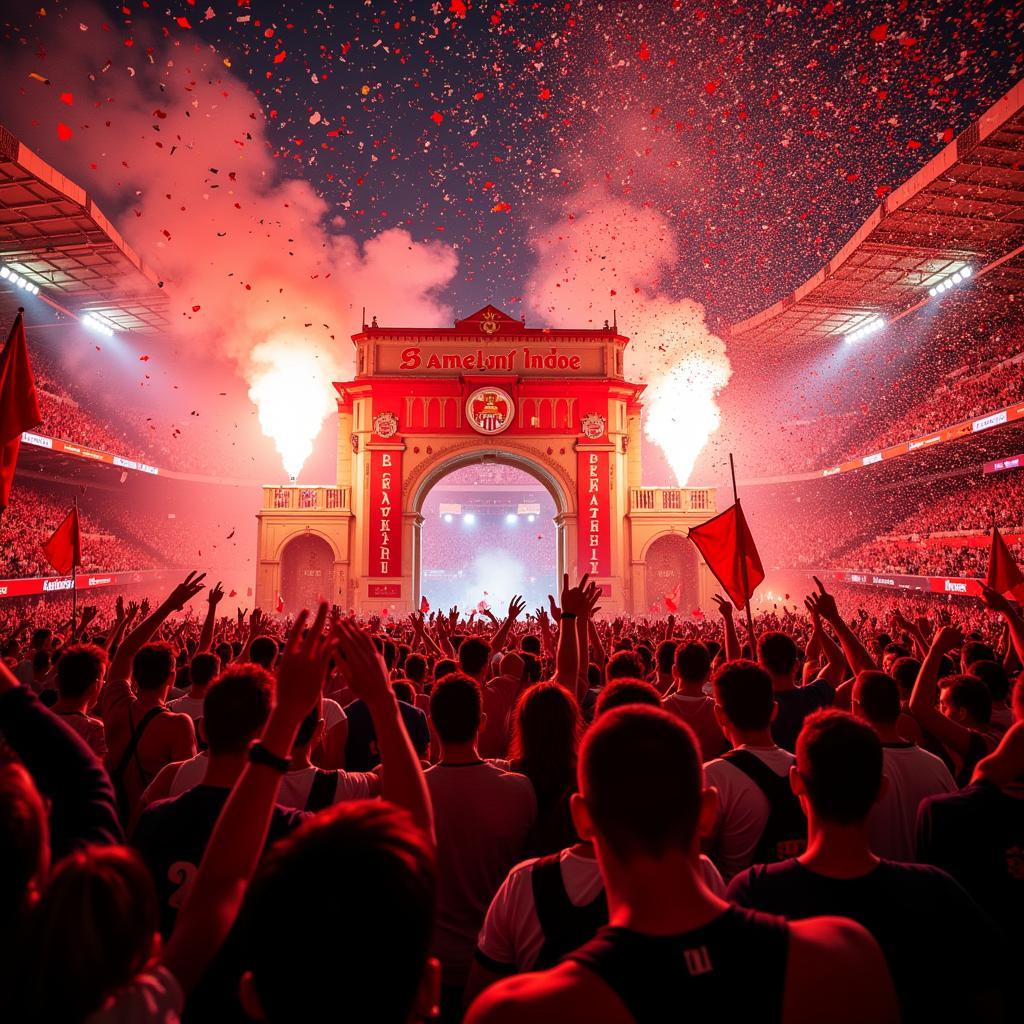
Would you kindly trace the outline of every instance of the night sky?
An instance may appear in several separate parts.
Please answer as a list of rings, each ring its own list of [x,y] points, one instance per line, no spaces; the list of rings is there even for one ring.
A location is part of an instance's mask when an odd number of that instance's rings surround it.
[[[158,34],[187,44],[209,44],[260,97],[283,174],[307,178],[360,239],[401,224],[419,238],[439,237],[461,253],[454,306],[466,312],[490,300],[515,310],[530,263],[529,232],[539,224],[572,213],[595,187],[665,213],[686,241],[672,280],[661,286],[705,303],[713,314],[732,321],[769,304],[821,267],[885,193],[921,166],[1020,76],[1022,58],[1021,5],[1012,3],[826,3],[822,4],[441,2],[435,3],[260,4],[200,3],[103,5],[114,59]],[[29,47],[60,18],[65,32],[76,32],[79,5],[24,4],[3,33],[8,42]],[[59,87],[59,70],[42,58],[39,67]]]

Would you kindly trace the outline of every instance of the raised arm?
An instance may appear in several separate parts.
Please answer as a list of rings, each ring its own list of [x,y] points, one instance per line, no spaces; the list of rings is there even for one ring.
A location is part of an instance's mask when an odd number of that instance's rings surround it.
[[[840,614],[834,597],[828,593],[819,578],[815,576],[814,580],[819,589],[819,593],[809,595],[805,603],[810,611],[817,614],[832,627],[836,634],[851,672],[855,675],[861,671],[876,669],[874,661],[859,639]]]
[[[111,664],[108,674],[108,684],[126,681],[130,678],[132,662],[136,653],[150,640],[170,614],[181,609],[194,596],[205,587],[202,582],[206,573],[198,574],[192,571],[182,583],[175,587],[167,599],[140,623],[124,640],[120,646]]]
[[[962,755],[968,752],[970,739],[970,730],[946,717],[938,708],[938,671],[943,656],[960,646],[963,641],[960,631],[953,626],[944,626],[935,633],[931,645],[918,673],[908,706],[910,712],[917,720],[922,728]]]
[[[584,575],[579,586],[574,588],[570,587],[568,573],[563,575],[563,583],[559,613],[559,631],[556,655],[556,668],[554,680],[567,689],[572,695],[577,695],[579,668],[579,649],[575,620],[586,611],[586,600],[584,592],[588,576]]]
[[[224,942],[237,917],[247,887],[264,848],[283,773],[278,767],[250,759],[221,811],[191,889],[184,902],[162,960],[187,993],[195,986]],[[309,614],[305,610],[298,616],[285,645],[277,674],[276,700],[261,741],[261,748],[272,758],[287,763],[300,724],[321,697],[322,683],[333,644],[322,632],[329,607],[323,602],[305,639],[302,635]]]
[[[433,818],[429,794],[417,754],[400,715],[398,702],[389,680],[385,663],[369,636],[351,620],[342,620],[334,626],[339,670],[352,692],[365,703],[374,725],[382,765],[384,798],[409,811],[416,823],[433,838]]]
[[[733,618],[733,605],[721,595],[714,595],[713,599],[723,620],[724,632],[724,642],[726,661],[738,660],[740,656],[740,647]]]
[[[1020,663],[1024,665],[1024,618],[1018,610],[1001,594],[983,583],[981,599],[986,607],[1002,615],[1007,625],[1014,650]]]
[[[21,760],[50,806],[50,840],[54,860],[91,844],[115,844],[124,841],[113,789],[106,771],[86,743],[58,717],[43,706],[29,689],[20,685],[4,663],[0,660],[0,734]]]
[[[500,653],[506,645],[508,636],[515,622],[525,609],[526,605],[521,596],[517,595],[510,600],[506,618],[492,638],[490,643],[492,652],[496,654]]]
[[[212,646],[218,606],[224,595],[222,584],[218,582],[207,594],[208,607],[201,630],[197,649],[197,653],[209,651]]]

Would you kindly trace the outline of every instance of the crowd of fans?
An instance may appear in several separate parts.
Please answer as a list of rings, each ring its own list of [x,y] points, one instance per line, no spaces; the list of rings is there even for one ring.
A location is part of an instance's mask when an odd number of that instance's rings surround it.
[[[53,630],[30,619],[0,638],[0,845],[7,853],[0,923],[0,983],[13,1020],[42,1021],[310,1020],[332,1005],[350,1020],[507,1022],[712,1020],[859,1021],[1005,1020],[1012,1018],[1024,885],[1018,862],[1024,843],[1024,617],[998,592],[951,610],[913,598],[870,608],[867,593],[815,591],[757,615],[752,636],[724,598],[715,617],[636,619],[599,616],[600,589],[584,579],[530,614],[516,598],[501,617],[450,613],[362,619],[324,605],[291,621],[222,610],[224,591],[193,572],[163,600],[93,609]]]
[[[1002,532],[1024,529],[1024,470],[1011,470],[989,475],[971,477],[940,496],[930,496],[919,502],[903,516],[893,522],[888,532],[897,536],[919,537],[941,532],[984,533],[995,523]]]

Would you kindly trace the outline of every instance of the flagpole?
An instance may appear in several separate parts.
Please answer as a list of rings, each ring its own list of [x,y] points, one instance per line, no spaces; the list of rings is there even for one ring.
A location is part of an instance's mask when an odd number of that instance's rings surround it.
[[[745,608],[751,647],[752,657],[755,638],[755,634],[749,596],[749,589],[746,556],[744,545],[744,540],[739,529],[739,523],[737,519],[737,544],[739,555],[741,578],[745,599]],[[729,458],[730,472],[735,504],[739,510],[740,505],[738,496],[735,473],[733,456],[730,451]]]
[[[72,613],[72,640],[77,642],[77,592],[76,567],[75,554],[73,549],[72,558],[72,572],[71,576],[72,584],[72,600],[73,604]],[[78,500],[77,494],[74,499],[74,505],[77,521]]]

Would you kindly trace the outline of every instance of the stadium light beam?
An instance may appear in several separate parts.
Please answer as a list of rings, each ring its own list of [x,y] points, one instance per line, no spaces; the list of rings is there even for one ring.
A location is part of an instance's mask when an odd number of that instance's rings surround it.
[[[443,517],[444,523],[453,523],[453,517],[451,513],[446,513]]]
[[[470,526],[474,525],[476,521],[476,516],[472,513],[465,513],[463,516],[463,521],[464,525]]]
[[[22,276],[7,266],[0,266],[0,279],[8,280],[13,284],[30,294],[37,295],[40,291],[39,287]]]
[[[92,313],[86,313],[81,320],[82,324],[89,329],[108,337],[113,337],[115,332],[106,322],[97,315]]]
[[[505,517],[505,523],[508,525],[515,525],[518,521],[518,517],[512,513],[508,513]]]
[[[845,336],[844,341],[848,344],[854,344],[879,331],[885,327],[885,322],[883,318],[876,315],[870,319],[860,327]]]
[[[943,294],[956,286],[964,284],[973,274],[973,270],[969,265],[965,265],[928,288],[928,297],[934,298]]]

